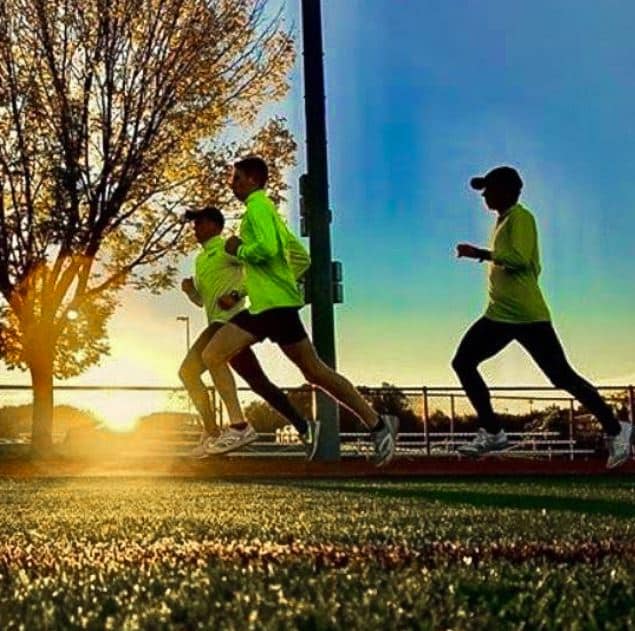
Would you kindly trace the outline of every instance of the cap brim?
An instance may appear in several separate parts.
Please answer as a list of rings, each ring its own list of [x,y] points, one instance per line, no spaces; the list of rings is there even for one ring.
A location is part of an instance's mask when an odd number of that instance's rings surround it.
[[[470,184],[473,189],[478,190],[482,190],[486,188],[486,179],[483,177],[475,177],[470,180]]]

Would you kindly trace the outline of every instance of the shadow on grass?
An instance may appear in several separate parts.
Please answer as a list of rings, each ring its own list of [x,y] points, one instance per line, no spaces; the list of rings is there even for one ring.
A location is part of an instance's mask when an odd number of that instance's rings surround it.
[[[570,496],[525,494],[519,489],[518,493],[496,491],[490,492],[482,492],[470,485],[461,490],[432,487],[428,484],[403,486],[374,484],[360,484],[355,482],[348,484],[306,481],[307,482],[287,481],[286,486],[290,486],[320,491],[354,493],[389,499],[409,499],[427,502],[436,502],[456,506],[472,506],[478,508],[495,508],[508,509],[560,511],[625,518],[635,518],[635,500],[614,500],[597,498],[583,498]],[[276,481],[271,484],[280,484]]]

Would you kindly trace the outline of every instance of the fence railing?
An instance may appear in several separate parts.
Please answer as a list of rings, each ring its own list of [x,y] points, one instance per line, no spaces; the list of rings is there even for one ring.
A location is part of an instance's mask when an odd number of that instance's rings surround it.
[[[376,401],[383,395],[402,397],[408,402],[407,408],[418,420],[417,431],[404,431],[399,435],[398,454],[410,457],[457,455],[456,446],[475,435],[457,426],[462,419],[473,414],[463,389],[452,386],[391,386],[361,387],[364,396]],[[540,414],[549,406],[556,406],[567,415],[567,431],[509,431],[510,447],[505,453],[511,456],[575,457],[592,453],[596,450],[580,443],[579,424],[588,427],[589,416],[577,409],[575,400],[569,395],[551,386],[491,386],[490,390],[495,409],[509,412],[510,404],[517,413],[528,406],[524,414]],[[140,397],[154,395],[155,402],[144,407],[143,415],[154,413],[168,415],[180,412],[191,414],[193,410],[182,386],[105,386],[57,385],[54,389],[57,401],[93,412],[104,419],[104,426],[122,431],[115,418],[108,420],[108,415],[129,414],[131,405],[123,401],[113,404],[117,395],[132,396],[137,403]],[[199,434],[193,414],[189,425],[175,429],[158,429],[154,434],[145,427],[143,445],[149,455],[186,455]],[[281,429],[259,433],[259,439],[250,449],[239,452],[235,456],[275,455],[302,456],[300,446],[294,432]],[[9,392],[20,393],[17,403],[30,404],[30,385],[0,385],[0,447],[9,444],[28,444],[29,436],[25,431],[19,436],[6,437],[2,411],[10,401]],[[635,419],[635,389],[633,385],[612,385],[597,388],[608,401],[617,405],[632,423]],[[370,449],[367,432],[341,432],[342,456],[366,456]],[[224,421],[224,410],[214,388],[210,388],[211,401],[221,425]],[[108,394],[99,404],[106,409],[91,410],[91,395]],[[310,391],[314,400],[315,390],[307,386],[284,388],[287,392]],[[254,394],[247,388],[238,388],[244,398]],[[170,404],[156,400],[157,396],[169,397]],[[58,432],[55,437],[62,442],[68,435]],[[129,427],[135,435],[133,418]],[[122,439],[122,449],[126,451],[126,441]]]

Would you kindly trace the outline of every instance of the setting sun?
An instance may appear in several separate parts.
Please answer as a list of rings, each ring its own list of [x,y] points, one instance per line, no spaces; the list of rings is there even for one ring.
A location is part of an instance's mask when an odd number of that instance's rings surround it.
[[[126,432],[134,430],[138,422],[139,418],[159,409],[161,404],[161,396],[156,393],[115,392],[91,393],[91,408],[96,411],[96,417],[105,424],[108,429],[119,432]]]

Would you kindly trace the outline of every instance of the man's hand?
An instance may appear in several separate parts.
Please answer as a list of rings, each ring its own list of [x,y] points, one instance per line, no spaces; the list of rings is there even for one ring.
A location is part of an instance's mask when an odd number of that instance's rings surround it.
[[[235,291],[228,294],[223,295],[217,299],[217,303],[219,307],[223,310],[229,310],[233,308],[240,300],[240,295]]]
[[[227,239],[225,245],[225,249],[226,253],[231,254],[229,255],[235,256],[239,247],[242,243],[241,239],[234,235]]]
[[[183,292],[187,295],[191,302],[200,307],[203,307],[203,302],[195,287],[193,279],[190,277],[182,280],[181,284],[181,288]]]
[[[459,243],[456,248],[457,253],[457,257],[462,258],[462,257],[475,259],[482,260],[486,257],[487,251],[472,245],[464,243]]]
[[[184,278],[181,283],[181,287],[182,291],[186,293],[188,296],[196,291],[192,276],[188,278]]]

